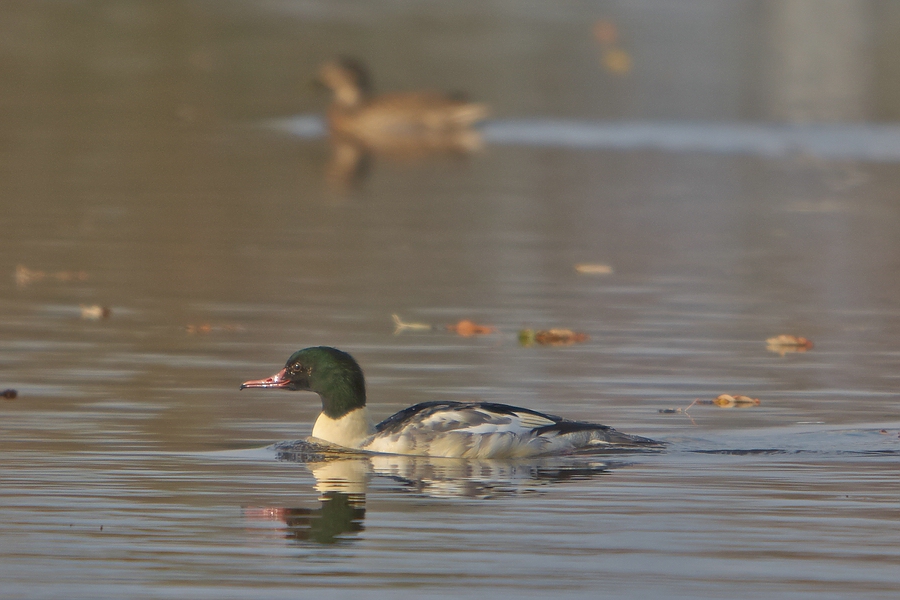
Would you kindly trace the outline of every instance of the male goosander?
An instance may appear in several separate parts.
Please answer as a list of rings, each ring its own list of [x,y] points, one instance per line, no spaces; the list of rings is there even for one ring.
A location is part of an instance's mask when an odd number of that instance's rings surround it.
[[[312,391],[320,396],[323,408],[313,427],[312,439],[343,448],[375,453],[470,458],[514,458],[568,453],[609,448],[635,448],[660,447],[659,443],[647,438],[624,434],[604,425],[569,420],[528,409],[490,402],[435,401],[420,403],[399,412],[376,425],[368,415],[363,371],[351,355],[334,348],[322,346],[308,348],[295,352],[280,372],[268,378],[244,382],[240,388],[276,388]]]

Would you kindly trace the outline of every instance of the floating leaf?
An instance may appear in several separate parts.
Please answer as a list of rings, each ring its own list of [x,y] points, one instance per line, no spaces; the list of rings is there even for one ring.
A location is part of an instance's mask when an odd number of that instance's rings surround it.
[[[575,264],[575,270],[580,274],[601,275],[612,274],[613,270],[610,265],[602,264],[594,264],[585,263],[581,264]]]
[[[87,273],[83,271],[62,271],[50,273],[42,271],[29,269],[23,265],[17,265],[15,272],[15,278],[17,286],[24,287],[32,283],[46,279],[54,279],[61,282],[78,281],[82,281],[87,279]]]
[[[230,333],[244,331],[244,327],[236,324],[214,325],[207,323],[196,325],[190,324],[185,327],[188,334],[199,334],[222,333]]]
[[[570,345],[587,341],[588,337],[586,333],[576,332],[570,329],[558,328],[553,329],[541,330],[524,329],[519,332],[519,343],[524,346],[529,346],[535,343],[543,345],[558,346]]]
[[[391,315],[395,325],[394,333],[397,334],[404,330],[432,330],[433,328],[431,324],[412,322],[403,322],[397,314]]]
[[[760,405],[760,400],[743,395],[723,394],[712,400],[705,400],[697,399],[687,406],[675,408],[659,409],[657,413],[664,414],[683,414],[691,418],[691,416],[688,412],[693,406],[698,405],[717,406],[721,408],[746,408]]]
[[[629,73],[632,68],[633,62],[629,53],[623,49],[616,47],[603,49],[601,61],[604,67],[607,71],[615,75],[623,75]]]
[[[98,320],[108,318],[111,314],[111,308],[98,305],[86,306],[88,305],[80,305],[81,317],[82,319]]]
[[[464,319],[455,324],[446,326],[447,330],[456,332],[459,336],[468,337],[475,335],[479,335],[496,333],[496,328],[477,324],[469,320]]]
[[[789,352],[805,352],[813,347],[813,343],[806,338],[787,334],[782,334],[766,340],[768,351],[780,354],[782,356]]]
[[[617,42],[618,34],[618,29],[614,22],[604,19],[596,20],[592,29],[595,38],[597,42],[603,45],[612,45]]]
[[[760,400],[743,395],[738,395],[722,394],[713,400],[712,404],[722,408],[746,408],[760,405]]]
[[[536,332],[534,337],[536,342],[543,345],[568,345],[587,341],[588,337],[585,333],[578,332],[568,329],[550,329]]]

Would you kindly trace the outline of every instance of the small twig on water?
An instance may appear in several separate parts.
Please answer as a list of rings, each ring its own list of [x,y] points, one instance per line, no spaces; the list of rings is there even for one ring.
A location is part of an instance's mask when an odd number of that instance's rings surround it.
[[[430,324],[411,322],[409,323],[403,322],[397,314],[392,314],[392,318],[394,322],[395,326],[394,334],[397,334],[404,330],[430,330],[434,328]]]

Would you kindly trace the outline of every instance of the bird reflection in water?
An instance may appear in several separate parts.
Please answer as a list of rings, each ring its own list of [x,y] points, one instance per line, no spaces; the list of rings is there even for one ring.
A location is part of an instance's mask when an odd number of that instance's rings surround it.
[[[283,535],[288,539],[319,544],[333,544],[353,540],[364,528],[366,492],[371,480],[376,478],[380,490],[387,481],[389,491],[414,494],[421,497],[442,498],[490,499],[538,492],[542,487],[567,482],[594,479],[628,463],[588,456],[547,457],[513,461],[503,460],[476,460],[380,454],[361,454],[357,452],[343,451],[304,440],[279,443],[273,446],[278,460],[305,464],[315,478],[315,488],[320,494],[318,508],[288,508],[284,507],[244,508],[245,517],[283,522]]]
[[[541,487],[571,481],[593,479],[627,463],[609,460],[609,454],[589,454],[509,460],[481,460],[386,454],[364,454],[348,451],[335,451],[333,447],[325,447],[306,440],[278,443],[273,447],[279,460],[304,463],[316,478],[316,489],[321,492],[336,491],[364,496],[371,479],[376,478],[380,488],[384,482],[393,482],[391,489],[432,497],[485,499],[536,491]]]
[[[300,451],[302,458],[298,462],[304,462],[316,478],[315,488],[320,494],[319,498],[320,506],[316,508],[260,507],[244,507],[243,512],[245,518],[260,520],[279,521],[284,525],[280,529],[286,539],[302,542],[331,545],[347,541],[364,530],[365,506],[365,492],[368,475],[364,461],[358,459],[327,459],[310,445],[309,452]]]
[[[360,61],[345,57],[327,63],[320,68],[317,81],[332,92],[332,101],[327,111],[327,120],[333,152],[326,173],[327,182],[339,188],[352,188],[367,175],[372,156],[410,160],[438,154],[465,155],[481,148],[481,135],[473,126],[488,115],[487,105],[467,101],[462,95],[430,91],[399,92],[379,95],[373,95],[368,71]]]
[[[327,492],[320,497],[321,506],[317,508],[286,508],[278,507],[256,508],[244,508],[244,516],[250,518],[280,521],[284,524],[283,531],[285,539],[328,545],[337,544],[364,530],[365,504],[364,496],[359,497],[341,492]]]

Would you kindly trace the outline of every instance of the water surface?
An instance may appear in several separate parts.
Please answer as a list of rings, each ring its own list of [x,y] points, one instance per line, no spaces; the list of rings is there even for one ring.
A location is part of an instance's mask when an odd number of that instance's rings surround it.
[[[4,233],[0,283],[0,389],[14,388],[19,396],[0,402],[0,596],[10,598],[282,598],[287,595],[420,596],[756,598],[895,598],[900,590],[898,537],[900,217],[892,60],[898,11],[880,3],[848,2],[838,18],[862,28],[871,44],[816,44],[822,33],[777,37],[791,16],[753,2],[666,5],[565,3],[556,8],[499,4],[443,8],[426,3],[202,2],[3,5],[2,55],[9,83],[0,93],[6,117],[0,124],[0,218]],[[294,350],[318,343],[343,348],[362,362],[376,418],[428,399],[499,401],[604,424],[667,442],[664,452],[552,458],[516,463],[288,454],[271,445],[308,436],[319,407],[314,395],[238,390],[241,381],[273,374]],[[365,55],[381,88],[459,87],[494,107],[482,151],[466,156],[372,157],[364,177],[344,188],[325,179],[332,149],[309,118],[305,137],[269,125],[321,112],[326,101],[305,85],[320,62],[340,52]],[[811,81],[771,70],[773,52],[816,58],[809,48],[862,48],[834,64],[849,94],[831,99]],[[600,18],[614,21],[634,65],[626,75],[607,72],[591,25]],[[518,331],[554,327],[585,332],[588,341],[566,347],[520,346]],[[815,344],[808,352],[767,352],[765,339],[783,333],[806,336]],[[727,393],[760,398],[756,408],[726,408],[690,403]],[[492,335],[460,337],[444,327],[465,318],[498,328]],[[822,146],[782,137],[784,131],[833,132]],[[435,329],[394,333],[392,313]],[[579,274],[580,263],[609,265],[608,275]],[[80,306],[109,306],[109,318],[91,318]],[[674,131],[693,135],[694,145],[668,144]],[[634,124],[651,124],[647,137],[635,136]],[[33,277],[15,279],[19,264]]]

